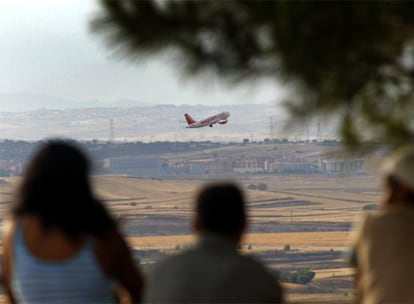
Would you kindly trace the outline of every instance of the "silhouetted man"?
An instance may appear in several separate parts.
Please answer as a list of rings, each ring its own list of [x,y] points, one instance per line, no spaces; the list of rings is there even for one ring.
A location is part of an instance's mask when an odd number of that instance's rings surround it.
[[[263,265],[251,258],[240,254],[237,249],[246,226],[246,217],[245,204],[242,192],[237,186],[231,183],[218,183],[205,186],[197,195],[195,209],[196,213],[193,223],[193,228],[199,237],[198,241],[195,247],[177,255],[170,257],[156,265],[150,273],[146,298],[146,302],[183,303],[231,303],[260,303],[267,302],[278,303],[282,302],[282,289],[276,278],[267,271]]]

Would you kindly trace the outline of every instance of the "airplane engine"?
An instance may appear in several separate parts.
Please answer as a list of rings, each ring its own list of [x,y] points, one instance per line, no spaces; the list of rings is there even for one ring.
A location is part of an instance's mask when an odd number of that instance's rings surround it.
[[[227,120],[223,120],[219,121],[219,124],[225,124],[229,121]]]

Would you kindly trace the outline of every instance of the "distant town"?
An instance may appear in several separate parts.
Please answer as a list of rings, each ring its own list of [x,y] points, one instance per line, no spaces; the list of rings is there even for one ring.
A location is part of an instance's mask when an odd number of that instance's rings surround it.
[[[152,177],[166,176],[195,175],[266,174],[327,174],[331,175],[346,174],[367,174],[366,158],[348,157],[343,154],[340,143],[334,140],[315,141],[290,141],[286,139],[266,139],[262,141],[253,142],[246,138],[239,142],[225,143],[208,141],[170,142],[154,142],[150,143],[138,142],[132,142],[100,141],[96,140],[79,142],[85,149],[93,161],[96,174],[125,174],[133,176]],[[28,160],[41,141],[30,142],[24,141],[2,140],[0,144],[0,176],[17,176],[21,174]]]

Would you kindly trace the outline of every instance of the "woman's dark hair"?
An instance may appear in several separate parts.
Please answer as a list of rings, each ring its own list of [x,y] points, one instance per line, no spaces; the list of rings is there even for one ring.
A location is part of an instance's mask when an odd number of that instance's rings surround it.
[[[61,140],[51,140],[42,145],[29,163],[17,194],[16,204],[12,212],[16,218],[29,214],[35,215],[39,217],[45,229],[56,227],[60,228],[67,236],[72,238],[84,234],[91,234],[98,237],[104,235],[107,231],[115,226],[115,221],[106,210],[100,201],[93,196],[89,180],[89,162],[83,152],[72,142]]]

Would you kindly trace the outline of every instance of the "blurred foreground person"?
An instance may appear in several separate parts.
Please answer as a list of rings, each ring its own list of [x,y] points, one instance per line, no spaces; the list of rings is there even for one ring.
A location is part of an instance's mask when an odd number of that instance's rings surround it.
[[[414,303],[414,264],[413,260],[414,254],[414,148],[410,147],[397,151],[385,160],[382,170],[383,176],[384,192],[382,197],[380,210],[366,214],[355,231],[353,242],[353,253],[351,261],[356,270],[357,303]]]
[[[124,239],[119,232],[114,220],[92,193],[89,180],[89,163],[81,151],[74,145],[64,141],[55,140],[45,143],[31,161],[22,180],[11,216],[10,227],[5,231],[1,281],[10,301],[20,303],[107,303],[116,302],[118,292],[122,288],[134,302],[140,301],[143,288],[143,280]]]
[[[263,265],[251,258],[239,254],[237,249],[246,226],[246,219],[245,204],[240,188],[230,183],[210,184],[200,191],[196,200],[196,214],[193,224],[193,228],[198,235],[199,239],[196,247],[175,256],[170,257],[156,265],[149,275],[148,288],[144,301],[151,303],[260,303],[269,302],[278,303],[282,302],[282,289],[276,278],[267,271]]]

